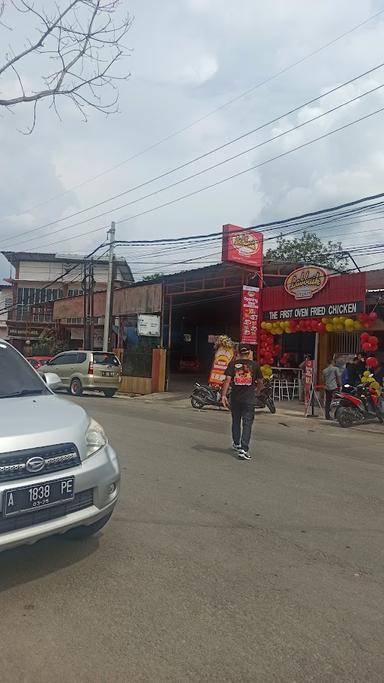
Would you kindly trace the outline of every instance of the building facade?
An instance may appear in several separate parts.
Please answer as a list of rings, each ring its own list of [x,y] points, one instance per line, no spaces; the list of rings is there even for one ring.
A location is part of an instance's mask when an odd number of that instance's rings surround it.
[[[12,294],[12,289],[11,285],[0,284],[0,339],[7,339],[8,335],[8,310],[12,305],[13,301]]]
[[[32,351],[42,337],[42,333],[47,330],[54,331],[55,325],[53,318],[53,303],[59,299],[83,295],[85,272],[89,272],[90,262],[85,260],[83,256],[48,253],[8,252],[2,252],[15,271],[8,280],[7,293],[8,301],[11,305],[7,313],[6,323],[8,328],[7,339],[21,350],[26,345],[31,347]],[[67,319],[67,346],[77,348],[82,346],[84,338],[84,320],[82,314]],[[92,287],[94,292],[106,290],[108,275],[108,260],[95,258],[92,262]],[[125,259],[115,259],[114,264],[114,286],[129,285],[133,280],[131,271]],[[102,348],[103,319],[101,315],[94,322],[94,348]]]

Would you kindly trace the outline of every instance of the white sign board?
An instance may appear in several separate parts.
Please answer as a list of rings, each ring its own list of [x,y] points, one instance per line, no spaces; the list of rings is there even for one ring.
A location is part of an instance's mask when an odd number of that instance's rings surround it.
[[[160,337],[160,316],[158,315],[139,314],[138,316],[137,329],[138,335],[141,336]]]

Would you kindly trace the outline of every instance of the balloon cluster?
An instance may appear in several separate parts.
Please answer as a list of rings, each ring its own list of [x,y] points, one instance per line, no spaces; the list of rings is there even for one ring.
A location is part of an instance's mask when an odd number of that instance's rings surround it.
[[[264,379],[268,379],[272,376],[273,372],[271,366],[267,364],[263,364],[260,368]]]
[[[261,329],[273,335],[280,335],[284,333],[307,332],[316,332],[320,333],[329,332],[353,332],[371,328],[378,317],[376,311],[369,313],[362,313],[358,315],[356,320],[346,316],[339,316],[296,320],[269,322],[263,321],[261,325]]]
[[[358,314],[357,319],[361,322],[363,327],[368,329],[371,328],[378,317],[378,314],[374,311],[369,312],[371,313],[362,313]]]
[[[280,348],[278,345],[274,345],[273,335],[263,329],[262,330],[260,336],[260,361],[261,365],[271,365],[273,362],[275,354],[276,356],[280,352]],[[277,353],[274,352],[278,349]]]
[[[378,349],[379,340],[376,336],[372,336],[365,332],[360,335],[361,348],[365,353],[376,352]],[[373,360],[378,360],[374,358]]]
[[[379,384],[375,379],[373,375],[371,374],[369,370],[366,370],[363,374],[361,380],[363,383],[368,384],[371,390],[374,390],[377,395],[380,395],[381,391],[380,385]]]

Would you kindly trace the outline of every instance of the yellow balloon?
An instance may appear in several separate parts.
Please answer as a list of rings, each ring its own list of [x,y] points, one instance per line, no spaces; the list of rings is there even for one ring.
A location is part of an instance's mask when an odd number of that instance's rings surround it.
[[[380,389],[380,386],[378,382],[374,380],[371,384],[371,387],[376,390]]]
[[[267,324],[264,320],[261,324],[261,328],[264,329],[266,329]]]
[[[333,324],[336,325],[337,325],[339,321],[338,317],[334,317],[332,320]]]
[[[354,325],[353,323],[354,330],[358,330],[358,331],[362,329],[363,329],[363,327],[361,323],[359,322],[361,321],[354,321]]]
[[[268,322],[265,325],[265,330],[266,328],[269,332],[272,328],[272,323]]]
[[[326,331],[328,332],[332,332],[334,330],[334,326],[332,324],[328,323],[327,325],[326,323]]]

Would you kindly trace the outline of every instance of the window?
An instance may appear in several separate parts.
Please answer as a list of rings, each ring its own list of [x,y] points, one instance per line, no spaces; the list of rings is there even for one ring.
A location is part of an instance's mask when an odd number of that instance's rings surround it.
[[[24,392],[48,393],[46,386],[38,376],[29,363],[17,352],[11,347],[1,342],[0,347],[0,375],[1,379],[0,388],[0,399],[3,398],[20,395]]]
[[[77,363],[84,363],[86,361],[87,357],[86,353],[78,353],[77,356]]]
[[[94,364],[99,365],[112,365],[117,367],[121,364],[119,360],[113,353],[107,353],[97,352],[93,354],[93,360]]]

